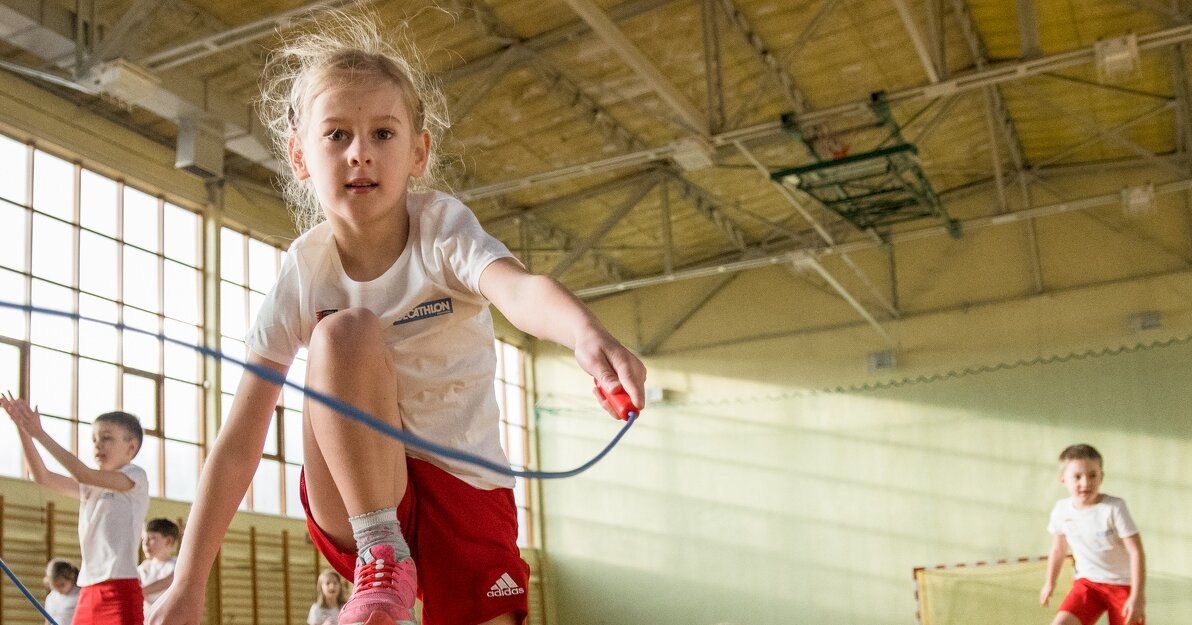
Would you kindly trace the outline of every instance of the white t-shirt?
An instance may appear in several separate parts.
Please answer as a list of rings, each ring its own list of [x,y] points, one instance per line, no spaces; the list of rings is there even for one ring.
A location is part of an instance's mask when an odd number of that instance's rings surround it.
[[[341,609],[339,606],[333,607],[322,607],[319,603],[315,603],[311,606],[307,621],[307,625],[323,625],[329,621],[333,625],[337,625],[339,616]]]
[[[1108,495],[1102,495],[1101,501],[1087,508],[1077,509],[1069,498],[1058,501],[1051,512],[1048,530],[1053,535],[1064,534],[1075,560],[1075,578],[1084,578],[1094,582],[1111,584],[1128,585],[1132,582],[1129,558],[1123,539],[1140,533],[1130,515],[1124,500]]]
[[[150,558],[142,561],[137,568],[141,586],[143,587],[166,578],[174,572],[177,559],[173,556],[163,561]],[[152,593],[145,593],[144,600],[146,611],[164,594],[165,589]]]
[[[133,481],[134,486],[127,491],[119,492],[103,488],[80,484],[79,536],[81,551],[81,566],[77,584],[83,587],[114,579],[138,579],[137,559],[141,530],[147,513],[149,502],[147,476],[142,468],[132,463],[118,469]]]
[[[44,606],[46,610],[58,625],[70,625],[73,619],[79,597],[79,587],[75,586],[70,593],[64,595],[55,590],[51,590],[45,599]]]
[[[471,211],[458,200],[441,192],[408,193],[409,237],[400,257],[378,278],[364,283],[351,280],[343,269],[329,223],[319,224],[293,242],[285,257],[278,280],[264,302],[245,340],[252,351],[278,363],[289,364],[300,347],[308,346],[316,321],[339,310],[357,306],[370,310],[385,323],[384,336],[393,353],[397,371],[396,384],[403,430],[449,448],[466,451],[501,465],[509,464],[500,444],[494,381],[496,358],[493,346],[494,334],[487,300],[480,294],[478,283],[482,271],[496,260],[512,256],[506,246],[483,230]],[[514,486],[513,478],[407,446],[408,455],[430,462],[482,490]]]

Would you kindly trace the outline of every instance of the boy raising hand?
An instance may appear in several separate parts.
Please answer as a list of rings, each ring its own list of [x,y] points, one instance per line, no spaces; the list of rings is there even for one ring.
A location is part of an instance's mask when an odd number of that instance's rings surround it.
[[[143,597],[137,569],[137,549],[139,545],[139,532],[148,510],[148,485],[146,471],[130,462],[138,453],[144,433],[136,416],[123,412],[111,412],[100,415],[94,420],[92,438],[97,469],[89,468],[76,456],[56,442],[43,428],[40,414],[25,401],[8,394],[0,395],[0,404],[17,425],[25,455],[35,481],[61,494],[80,500],[79,529],[82,564],[78,578],[80,593],[73,625],[143,625]],[[34,441],[38,443],[66,469],[69,475],[59,474],[48,469]]]

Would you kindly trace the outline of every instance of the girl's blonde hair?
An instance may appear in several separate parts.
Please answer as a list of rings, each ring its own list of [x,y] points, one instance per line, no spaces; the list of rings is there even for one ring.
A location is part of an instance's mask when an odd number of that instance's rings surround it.
[[[317,581],[317,589],[316,603],[322,608],[341,607],[347,602],[348,598],[346,589],[343,578],[335,571],[331,569],[325,569],[320,574]],[[336,598],[337,604],[333,606],[327,604],[325,596],[322,590],[323,583],[331,578],[338,582],[339,592]]]
[[[306,15],[299,26],[281,35],[281,44],[267,56],[263,72],[260,115],[272,138],[275,150],[283,163],[288,163],[288,146],[291,139],[308,120],[309,108],[315,96],[331,87],[389,81],[399,89],[415,133],[425,130],[432,136],[426,172],[421,178],[411,178],[411,188],[415,190],[431,188],[435,183],[439,163],[437,145],[449,122],[445,100],[437,85],[418,68],[422,60],[405,38],[391,41],[383,35],[375,15],[356,15],[333,9],[320,9]],[[289,205],[299,231],[307,230],[325,219],[310,181],[296,180],[287,166],[283,167],[283,195]]]
[[[66,579],[70,581],[72,585],[76,585],[79,569],[73,565],[70,561],[63,559],[53,559],[47,564],[46,573],[43,582],[47,589],[52,589],[52,582],[57,579]]]

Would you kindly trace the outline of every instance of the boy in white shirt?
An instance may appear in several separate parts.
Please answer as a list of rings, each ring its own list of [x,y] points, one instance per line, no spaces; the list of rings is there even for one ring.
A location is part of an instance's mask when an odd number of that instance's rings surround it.
[[[180,531],[177,524],[166,518],[155,518],[148,521],[142,534],[141,546],[146,558],[137,566],[140,581],[144,595],[144,610],[147,615],[152,607],[172,582],[176,559],[173,555],[173,550],[180,538]]]
[[[1048,529],[1054,537],[1048,561],[1047,576],[1040,595],[1041,604],[1046,606],[1054,590],[1055,581],[1069,545],[1076,563],[1073,587],[1060,607],[1052,625],[1092,625],[1107,611],[1109,625],[1142,625],[1145,615],[1145,558],[1139,533],[1123,500],[1100,492],[1099,488],[1104,477],[1101,454],[1089,444],[1071,445],[1060,454],[1060,482],[1066,486],[1071,496],[1056,503],[1051,514]]]
[[[96,469],[90,468],[51,437],[42,426],[40,413],[26,401],[8,394],[0,396],[0,404],[18,427],[24,453],[35,481],[61,494],[79,499],[79,537],[82,557],[78,583],[81,589],[72,625],[143,625],[142,592],[136,569],[139,530],[148,511],[148,483],[145,471],[131,462],[139,451],[144,433],[137,418],[127,412],[109,412],[96,417],[91,428]],[[70,473],[64,476],[48,469],[33,441],[39,444]]]

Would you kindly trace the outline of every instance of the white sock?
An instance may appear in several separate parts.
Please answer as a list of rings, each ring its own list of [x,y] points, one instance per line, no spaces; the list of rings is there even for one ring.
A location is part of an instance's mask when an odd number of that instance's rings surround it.
[[[395,507],[389,507],[349,518],[359,553],[367,553],[372,546],[379,544],[389,544],[394,547],[395,555],[397,561],[410,557],[410,550],[401,533]]]

